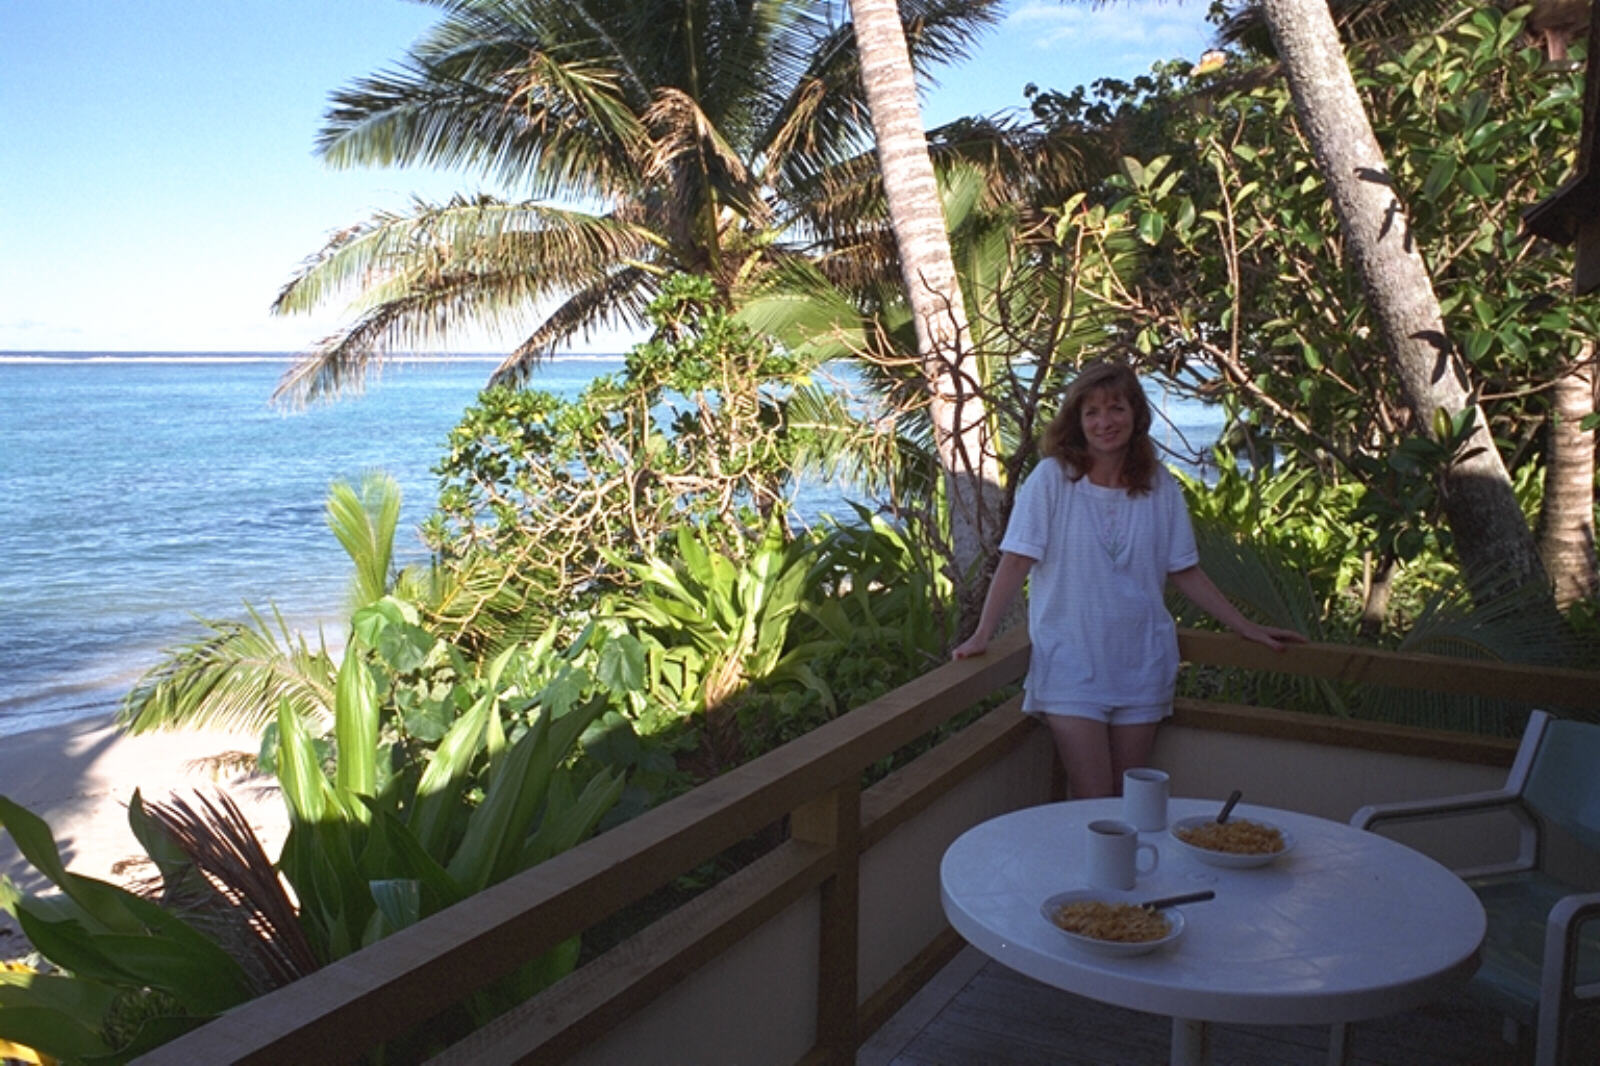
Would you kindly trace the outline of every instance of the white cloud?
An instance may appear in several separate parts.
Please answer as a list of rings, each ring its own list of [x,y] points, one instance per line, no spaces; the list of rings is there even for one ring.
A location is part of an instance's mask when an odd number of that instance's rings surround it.
[[[1135,2],[1095,7],[1077,3],[1042,4],[1030,3],[1018,7],[1006,18],[1005,29],[1026,33],[1034,51],[1054,51],[1067,44],[1078,50],[1099,50],[1107,47],[1130,48],[1145,52],[1189,46],[1206,31],[1203,25],[1204,10],[1196,6],[1135,0]]]

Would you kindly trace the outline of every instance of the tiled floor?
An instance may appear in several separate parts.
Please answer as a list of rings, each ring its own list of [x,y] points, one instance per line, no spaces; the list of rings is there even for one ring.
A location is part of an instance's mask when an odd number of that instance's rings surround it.
[[[1164,1066],[1169,1059],[1170,1020],[1154,1015],[1109,1006],[1056,990],[1009,970],[968,947],[861,1048],[856,1066]],[[1530,1060],[1502,1039],[1501,1020],[1462,997],[1386,1018],[1350,1026],[1348,1066],[1520,1066]],[[1322,1026],[1211,1026],[1211,1062],[1216,1066],[1321,1066],[1327,1062],[1328,1030]]]

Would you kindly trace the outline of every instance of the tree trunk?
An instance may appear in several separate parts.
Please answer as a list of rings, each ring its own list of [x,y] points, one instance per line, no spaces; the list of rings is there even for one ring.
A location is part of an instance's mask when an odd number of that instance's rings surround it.
[[[1556,604],[1564,609],[1580,600],[1600,593],[1595,543],[1595,432],[1580,429],[1582,421],[1596,410],[1596,343],[1590,340],[1577,360],[1555,382],[1552,419],[1549,429],[1544,498],[1540,521],[1539,551],[1553,584]]]
[[[964,631],[975,622],[983,593],[983,564],[1001,539],[999,465],[983,398],[979,391],[964,304],[949,243],[948,233],[920,113],[905,32],[895,0],[850,0],[854,29],[892,229],[896,240],[907,297],[914,316],[918,348],[948,500],[952,561],[958,576]]]
[[[1385,551],[1376,562],[1370,550],[1363,559],[1363,605],[1359,625],[1359,633],[1366,639],[1375,640],[1382,634],[1393,590],[1396,562],[1394,555]]]
[[[1296,110],[1308,136],[1406,402],[1419,429],[1432,437],[1435,411],[1455,416],[1469,409],[1475,412],[1475,429],[1441,479],[1441,496],[1463,572],[1480,598],[1511,587],[1547,582],[1532,532],[1514,496],[1511,483],[1488,426],[1469,389],[1465,369],[1445,331],[1441,311],[1426,268],[1410,232],[1409,221],[1358,94],[1325,0],[1263,0],[1263,11],[1288,79]]]

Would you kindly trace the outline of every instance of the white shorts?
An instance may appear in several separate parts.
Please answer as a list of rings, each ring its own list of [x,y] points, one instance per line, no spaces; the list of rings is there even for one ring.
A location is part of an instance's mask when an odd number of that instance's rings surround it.
[[[1040,715],[1056,715],[1089,719],[1115,726],[1149,724],[1159,722],[1172,715],[1172,703],[1130,706],[1124,705],[1111,705],[1087,701],[1064,701],[1053,705],[1047,709],[1035,709],[1028,713]]]

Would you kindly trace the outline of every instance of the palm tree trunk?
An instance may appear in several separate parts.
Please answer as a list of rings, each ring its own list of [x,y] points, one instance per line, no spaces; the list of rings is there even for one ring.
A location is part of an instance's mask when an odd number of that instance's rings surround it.
[[[1595,432],[1580,428],[1584,419],[1596,411],[1596,343],[1590,340],[1577,360],[1555,381],[1552,422],[1549,431],[1545,490],[1540,523],[1540,554],[1551,577],[1557,605],[1564,609],[1584,598],[1600,594],[1600,580],[1595,547]]]
[[[899,253],[903,279],[914,316],[917,342],[948,498],[952,560],[958,576],[964,628],[976,620],[982,597],[983,564],[1001,538],[999,465],[970,346],[970,334],[926,137],[922,124],[905,32],[895,0],[851,0],[854,29],[891,223]]]
[[[1467,410],[1475,411],[1474,430],[1440,480],[1441,498],[1463,569],[1479,596],[1546,579],[1533,534],[1514,496],[1511,483],[1488,426],[1469,389],[1465,370],[1445,330],[1439,304],[1401,202],[1355,86],[1326,0],[1263,0],[1262,9],[1287,76],[1298,115],[1308,135],[1406,402],[1419,429],[1432,436],[1436,411],[1454,417]]]

